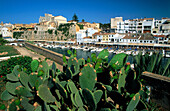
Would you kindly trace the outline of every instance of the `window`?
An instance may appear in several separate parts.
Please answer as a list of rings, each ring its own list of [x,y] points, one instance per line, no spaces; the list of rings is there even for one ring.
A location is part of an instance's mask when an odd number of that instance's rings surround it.
[[[156,31],[153,31],[153,33],[156,33]]]
[[[142,43],[142,41],[139,42]]]
[[[149,42],[152,43],[152,41]]]
[[[140,25],[142,25],[142,23],[137,24]]]

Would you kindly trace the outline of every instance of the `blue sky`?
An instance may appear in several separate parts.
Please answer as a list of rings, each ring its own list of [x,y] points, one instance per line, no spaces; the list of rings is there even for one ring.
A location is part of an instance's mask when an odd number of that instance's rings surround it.
[[[53,16],[61,15],[67,18],[67,20],[71,20],[74,13],[76,13],[80,21],[83,19],[88,22],[109,23],[111,18],[118,16],[122,16],[124,20],[125,19],[141,18],[146,17],[152,17],[157,19],[161,19],[163,17],[169,17],[170,19],[170,0],[0,0],[0,23],[2,20],[5,24],[9,22],[14,24],[15,23],[38,23],[39,18],[40,16],[44,16],[45,13],[49,13],[55,15]]]

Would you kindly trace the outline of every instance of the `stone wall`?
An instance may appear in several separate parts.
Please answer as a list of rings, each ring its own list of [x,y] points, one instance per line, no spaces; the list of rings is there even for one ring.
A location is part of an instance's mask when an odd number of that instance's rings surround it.
[[[26,47],[36,52],[45,56],[46,57],[51,59],[57,63],[61,65],[63,65],[63,55],[49,50],[41,47],[36,46],[30,43],[27,43],[26,41],[25,45]],[[66,57],[67,59],[69,58],[67,57]]]

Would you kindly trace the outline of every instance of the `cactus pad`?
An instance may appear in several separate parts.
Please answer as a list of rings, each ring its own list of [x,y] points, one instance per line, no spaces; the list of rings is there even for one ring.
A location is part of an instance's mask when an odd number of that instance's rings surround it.
[[[38,60],[33,60],[31,63],[31,69],[34,73],[38,68],[39,66],[39,64]]]
[[[56,99],[55,98],[51,93],[47,86],[42,84],[43,85],[40,85],[38,89],[39,89],[38,92],[39,97],[46,102],[55,102]]]
[[[80,86],[82,89],[89,88],[87,89],[92,90],[94,87],[97,80],[97,78],[96,73],[93,67],[88,64],[89,65],[85,65],[82,70],[80,74],[79,73],[79,78]]]
[[[137,92],[131,100],[127,107],[126,111],[133,111],[134,109],[134,107],[135,109],[140,99],[140,94],[138,93]]]
[[[117,66],[115,67],[117,70],[122,68],[125,64],[127,60],[127,54],[121,53],[120,54],[116,54],[111,60],[109,64],[111,66],[114,64]]]

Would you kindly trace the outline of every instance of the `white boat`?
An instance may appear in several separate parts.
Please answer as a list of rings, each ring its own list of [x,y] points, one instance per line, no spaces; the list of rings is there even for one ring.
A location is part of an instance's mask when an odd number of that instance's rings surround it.
[[[69,47],[67,46],[61,46],[62,49],[69,49]]]
[[[142,52],[142,55],[146,55],[144,54],[146,53],[144,49]]]
[[[46,48],[52,48],[52,45],[45,45],[47,46],[43,46]]]
[[[53,48],[57,48],[61,46],[58,45],[54,45]]]
[[[133,51],[132,54],[133,56],[138,55],[139,51]]]
[[[77,46],[76,45],[74,49],[81,49],[81,47]]]
[[[132,55],[132,51],[126,51],[126,54],[130,55],[131,53]]]
[[[153,54],[152,50],[149,55],[150,56],[154,55]]]
[[[121,53],[125,53],[124,50],[117,50],[113,52],[117,54]]]
[[[83,51],[89,51],[89,49],[90,48],[87,47],[83,48]]]
[[[110,52],[108,53],[113,53],[115,51],[111,49],[112,50],[107,50]]]
[[[104,49],[102,48],[97,48],[96,51],[98,52],[100,52]]]

